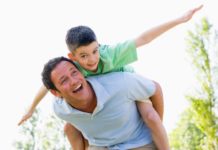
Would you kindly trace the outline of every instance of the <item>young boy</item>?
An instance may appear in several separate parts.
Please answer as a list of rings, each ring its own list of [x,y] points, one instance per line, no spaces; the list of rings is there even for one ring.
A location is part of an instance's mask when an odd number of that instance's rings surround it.
[[[186,22],[191,19],[194,13],[202,8],[202,5],[189,11],[181,17],[177,18],[173,20],[160,25],[145,32],[140,35],[136,39],[117,44],[116,46],[99,45],[97,41],[96,37],[94,33],[90,28],[83,26],[76,27],[69,30],[66,39],[67,44],[70,51],[68,55],[69,58],[76,62],[78,66],[84,75],[87,76],[105,73],[113,71],[128,71],[128,68],[124,66],[128,64],[137,60],[136,52],[136,48],[144,45],[150,42],[154,39],[170,29],[182,23]],[[160,127],[161,120],[158,125],[158,121],[163,119],[163,99],[161,89],[158,83],[157,84],[156,91],[152,97],[150,98],[153,105],[160,117],[159,119],[155,112],[149,103],[137,103],[138,108],[143,119],[146,123],[151,129],[154,140],[158,148],[167,149],[168,145],[166,134],[164,128]],[[35,108],[47,92],[46,88],[42,86],[39,92],[36,96],[29,110],[19,123],[19,125],[21,124],[31,116]],[[79,132],[75,130],[74,131],[71,125],[67,124],[65,127],[65,131],[71,144],[75,145],[79,142],[74,142],[68,133],[69,133],[71,129],[72,133],[75,134]],[[166,140],[161,143],[160,136]],[[92,35],[91,38],[85,35]],[[80,39],[76,39],[81,36],[83,37]]]

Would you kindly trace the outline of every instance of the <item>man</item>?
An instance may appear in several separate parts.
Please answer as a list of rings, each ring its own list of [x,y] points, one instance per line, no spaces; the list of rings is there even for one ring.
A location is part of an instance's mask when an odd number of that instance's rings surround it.
[[[63,57],[59,57],[51,60],[45,65],[42,74],[42,80],[47,89],[58,98],[54,103],[54,112],[62,119],[73,124],[73,126],[77,128],[88,141],[91,148],[98,149],[98,148],[105,149],[112,149],[121,150],[132,149],[136,150],[145,149],[155,149],[155,146],[153,145],[151,135],[149,130],[140,117],[135,102],[137,100],[146,101],[155,92],[155,84],[151,81],[133,73],[121,72],[107,73],[109,74],[90,77],[86,80],[76,67],[72,61]]]

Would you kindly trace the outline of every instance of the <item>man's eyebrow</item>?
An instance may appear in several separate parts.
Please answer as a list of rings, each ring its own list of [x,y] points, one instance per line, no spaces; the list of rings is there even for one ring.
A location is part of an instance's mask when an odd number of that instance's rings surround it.
[[[59,79],[59,81],[62,81],[65,77],[66,76],[61,76]]]
[[[65,75],[64,75],[60,77],[59,80],[64,80],[62,79],[66,78]],[[70,70],[68,71],[71,71],[75,69],[72,67],[68,69]]]

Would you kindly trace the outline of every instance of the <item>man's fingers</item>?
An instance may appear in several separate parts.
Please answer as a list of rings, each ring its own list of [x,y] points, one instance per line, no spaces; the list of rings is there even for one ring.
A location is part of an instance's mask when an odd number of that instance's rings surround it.
[[[24,120],[21,120],[18,124],[18,126],[22,124]]]
[[[18,124],[18,126],[22,124],[25,120],[26,119],[22,119]]]
[[[18,124],[19,127],[21,125],[23,121],[20,121]]]

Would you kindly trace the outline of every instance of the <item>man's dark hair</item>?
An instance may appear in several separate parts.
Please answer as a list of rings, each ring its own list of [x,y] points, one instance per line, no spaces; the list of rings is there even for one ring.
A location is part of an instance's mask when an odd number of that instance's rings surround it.
[[[72,52],[76,49],[81,46],[86,46],[95,41],[97,41],[96,35],[95,35],[94,31],[90,28],[86,26],[77,26],[75,27],[74,27],[69,30],[68,31],[66,37],[66,43],[68,47],[68,49]]]
[[[44,66],[42,73],[41,72],[42,77],[42,81],[45,87],[48,89],[58,90],[55,86],[51,79],[51,73],[57,65],[61,63],[62,61],[66,61],[71,63],[72,64],[77,68],[77,67],[72,60],[69,59],[65,57],[61,56],[62,57],[57,57],[49,60]]]

